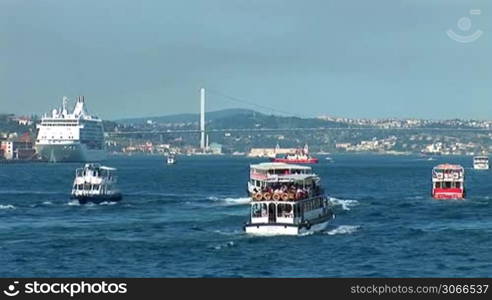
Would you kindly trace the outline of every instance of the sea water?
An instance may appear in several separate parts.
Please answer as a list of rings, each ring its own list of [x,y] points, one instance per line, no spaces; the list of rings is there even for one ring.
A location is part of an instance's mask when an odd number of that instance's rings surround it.
[[[0,277],[421,277],[463,277],[492,275],[492,172],[472,170],[472,157],[437,157],[432,162],[420,156],[332,155],[333,161],[322,160],[312,167],[320,176],[334,207],[336,219],[324,232],[301,236],[253,237],[243,233],[243,225],[248,219],[249,209],[246,191],[250,164],[263,161],[241,157],[215,156],[177,156],[177,165],[167,165],[163,156],[111,157],[104,165],[118,168],[119,186],[124,196],[122,202],[81,205],[69,199],[75,169],[83,165],[79,163],[58,163],[8,164],[0,165]],[[435,200],[431,198],[431,168],[443,162],[459,163],[466,167],[467,200]]]

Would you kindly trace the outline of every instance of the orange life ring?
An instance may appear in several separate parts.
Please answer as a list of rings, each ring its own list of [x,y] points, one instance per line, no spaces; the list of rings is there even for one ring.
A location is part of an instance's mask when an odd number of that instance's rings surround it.
[[[266,200],[270,200],[272,198],[272,194],[268,192],[267,192],[263,194],[263,198]]]
[[[282,200],[287,201],[289,199],[289,195],[287,193],[283,193],[281,196]]]
[[[254,197],[255,200],[260,201],[262,198],[263,197],[261,193],[259,192],[255,194]]]
[[[295,200],[295,193],[290,193],[288,194],[289,200]]]
[[[273,200],[277,201],[280,200],[281,197],[279,193],[274,193],[273,196]]]

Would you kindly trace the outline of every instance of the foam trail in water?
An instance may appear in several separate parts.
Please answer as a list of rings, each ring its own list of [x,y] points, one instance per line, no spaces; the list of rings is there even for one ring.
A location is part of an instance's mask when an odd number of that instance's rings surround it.
[[[45,201],[41,204],[46,205],[51,205],[54,204],[50,201]]]
[[[330,235],[347,234],[351,234],[356,232],[361,227],[357,225],[341,225],[336,228],[326,232],[326,234]]]
[[[78,200],[72,200],[68,202],[67,205],[72,206],[80,206],[80,204]]]
[[[360,203],[356,200],[347,200],[330,197],[329,199],[332,204],[336,206],[339,205],[341,206],[343,210],[350,210],[350,206],[351,207],[355,206]]]
[[[118,203],[118,202],[111,201],[107,202],[109,201],[104,201],[99,204],[100,205],[104,206],[105,205],[114,205]]]
[[[224,198],[220,198],[215,196],[211,196],[207,198],[209,200],[218,202],[222,202],[223,205],[231,205],[229,206],[238,205],[245,205],[249,204],[251,200],[249,197],[231,198],[232,197]]]
[[[238,230],[227,231],[221,230],[214,230],[215,233],[228,236],[237,235],[241,235],[245,232]]]
[[[229,241],[223,244],[217,245],[213,247],[216,250],[220,250],[224,248],[234,247],[235,245],[236,244],[232,241]]]
[[[9,209],[15,209],[15,206],[11,205],[12,204],[2,205],[0,203],[0,209],[6,209],[4,210]]]
[[[314,234],[316,232],[312,231],[305,231],[307,232],[303,232],[299,234],[297,235],[299,236],[309,236]]]

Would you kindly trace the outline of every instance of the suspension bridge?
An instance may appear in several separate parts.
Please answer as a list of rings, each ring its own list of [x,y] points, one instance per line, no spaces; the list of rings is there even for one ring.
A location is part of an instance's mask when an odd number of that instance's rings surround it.
[[[212,129],[206,129],[206,118],[205,101],[206,99],[205,88],[200,88],[200,105],[199,128],[195,129],[175,130],[146,130],[109,132],[108,135],[113,136],[138,135],[152,135],[175,134],[199,134],[200,138],[200,146],[203,150],[206,146],[209,133],[271,133],[294,132],[318,132],[341,131],[387,131],[444,132],[481,132],[488,133],[492,132],[492,128],[488,128],[468,127],[464,128],[448,127],[380,127],[373,125],[361,125],[355,126],[351,125],[341,126],[311,127],[268,128],[244,128]],[[245,105],[253,106],[257,109],[286,116],[301,118],[311,118],[306,116],[301,116],[298,114],[285,111],[281,109],[274,108],[252,102],[228,95],[219,91],[208,89],[207,92],[224,98],[229,101]]]

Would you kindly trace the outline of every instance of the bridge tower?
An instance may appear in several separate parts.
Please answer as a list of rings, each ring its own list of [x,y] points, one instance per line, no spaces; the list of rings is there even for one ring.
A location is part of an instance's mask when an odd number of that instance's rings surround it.
[[[206,142],[205,123],[205,89],[201,87],[200,92],[200,130],[201,136],[200,143],[200,147],[204,152],[206,147]]]

